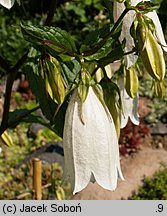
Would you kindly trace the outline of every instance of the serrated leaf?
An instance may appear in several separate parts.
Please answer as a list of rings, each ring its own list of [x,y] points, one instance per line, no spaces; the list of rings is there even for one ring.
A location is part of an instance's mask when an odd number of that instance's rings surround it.
[[[64,30],[61,29],[57,27],[53,27],[43,26],[45,27],[40,26],[24,25],[22,23],[21,27],[23,35],[27,41],[31,42],[32,43],[36,46],[43,50],[46,50],[53,55],[57,55],[60,54],[65,53],[71,56],[75,56],[74,55],[77,51],[76,47],[75,42],[71,35]]]

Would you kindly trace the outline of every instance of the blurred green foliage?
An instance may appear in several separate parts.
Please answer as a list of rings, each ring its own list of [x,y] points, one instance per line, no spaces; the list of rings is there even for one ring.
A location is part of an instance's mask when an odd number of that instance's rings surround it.
[[[16,2],[14,6],[10,11],[0,6],[0,56],[7,61],[10,65],[14,65],[18,60],[25,52],[29,44],[23,39],[20,29],[20,21],[25,22],[31,24],[31,23],[40,25],[44,24],[49,9],[50,1],[40,0],[32,1],[34,0],[26,0],[21,2],[21,7]],[[69,32],[76,37],[81,40],[91,31],[96,29],[98,27],[102,27],[109,22],[109,19],[107,11],[105,8],[103,0],[75,0],[69,1],[65,0],[59,1],[57,0],[57,6],[51,26],[60,27]],[[167,8],[167,2],[164,0],[159,10],[160,19],[165,30],[167,20],[166,10]],[[0,66],[0,72],[4,71]]]
[[[13,15],[11,19],[11,16],[10,11],[7,11],[2,8],[0,8],[0,56],[8,62],[9,66],[13,66],[22,56],[24,53],[27,47],[27,44],[23,38],[22,35],[20,28],[19,29],[20,19],[15,15]],[[2,69],[0,66],[0,70]]]
[[[27,136],[27,124],[19,124],[14,130],[10,130],[9,133],[13,140],[14,145],[9,148],[3,145],[2,147],[2,151],[0,154],[0,199],[16,199],[20,195],[25,193],[30,192],[30,195],[23,197],[22,199],[33,199],[32,192],[32,161],[27,159],[27,162],[22,163],[22,160],[29,156],[40,147],[48,142],[53,140],[57,141],[58,139],[55,133],[54,133],[48,129],[43,129],[39,130],[37,134],[35,139],[29,138]],[[46,162],[43,162],[42,167],[42,185],[46,185],[49,184],[48,187],[42,190],[42,199],[48,199],[52,198],[57,199],[59,198],[57,193],[60,189],[60,193],[63,189],[63,199],[70,199],[71,195],[71,190],[70,186],[68,182],[61,187],[61,180],[63,172],[62,168],[59,164],[55,163],[50,164]],[[21,166],[17,167],[18,163]]]
[[[162,169],[154,174],[152,178],[146,177],[143,182],[143,186],[139,188],[139,189],[138,193],[134,194],[130,199],[135,200],[166,200],[167,198],[167,167],[162,166]]]
[[[164,117],[167,113],[167,105],[166,107],[167,101],[167,77],[165,77],[165,91],[164,98],[162,99],[156,97],[153,90],[152,85],[152,81],[149,77],[145,78],[142,77],[140,80],[139,93],[140,96],[146,97],[149,99],[150,99],[149,107],[151,111],[146,117],[145,119],[147,123],[152,124],[154,124],[161,120],[163,123],[167,123],[167,116],[165,120]]]
[[[29,24],[33,23],[34,24],[43,25],[47,16],[50,1],[39,1],[25,0],[20,7],[16,2],[14,6],[10,11],[0,6],[0,56],[10,65],[8,66],[13,66],[23,55],[28,47],[28,43],[24,41],[20,28],[20,22],[25,22]],[[103,16],[104,8],[101,0],[78,0],[74,1],[57,1],[57,6],[52,23],[52,26],[59,27],[63,28],[77,37],[81,37],[81,32],[84,32],[84,35],[91,30],[95,29],[95,27],[99,26],[100,20],[105,20],[107,16]],[[4,72],[1,66],[0,68],[0,73]]]

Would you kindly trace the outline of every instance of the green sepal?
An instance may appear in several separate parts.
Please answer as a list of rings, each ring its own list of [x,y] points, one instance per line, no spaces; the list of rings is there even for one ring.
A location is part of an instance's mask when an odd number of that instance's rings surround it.
[[[161,99],[164,97],[165,91],[165,87],[164,80],[160,81],[158,81],[154,80],[153,83],[153,84],[155,95]]]
[[[135,7],[137,10],[144,14],[151,12],[155,10],[159,9],[160,6],[159,2],[158,5],[154,0],[154,3],[150,1],[142,1],[138,3]]]
[[[109,110],[114,122],[118,138],[119,138],[120,134],[120,125],[119,112],[122,111],[122,104],[120,92],[119,87],[115,83],[110,80],[106,81],[108,82],[102,82],[102,88],[103,88],[105,104],[106,104]]]

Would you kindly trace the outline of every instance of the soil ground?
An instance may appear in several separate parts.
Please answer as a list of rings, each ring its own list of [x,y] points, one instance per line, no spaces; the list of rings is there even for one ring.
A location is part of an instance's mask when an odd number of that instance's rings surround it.
[[[125,179],[125,181],[118,181],[118,185],[117,189],[113,192],[106,190],[101,187],[96,183],[95,184],[91,183],[82,191],[76,194],[73,198],[74,199],[91,200],[114,200],[127,199],[131,196],[133,192],[138,190],[138,188],[143,182],[142,183],[143,178],[147,176],[151,176],[161,167],[162,163],[167,165],[167,150],[166,152],[163,148],[161,149],[154,149],[144,145],[140,151],[133,157],[122,158],[121,163],[122,169]]]

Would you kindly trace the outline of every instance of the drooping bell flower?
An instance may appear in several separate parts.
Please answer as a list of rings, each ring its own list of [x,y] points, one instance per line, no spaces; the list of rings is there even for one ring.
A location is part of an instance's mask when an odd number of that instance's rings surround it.
[[[8,9],[10,9],[14,4],[15,0],[0,0],[0,4],[4,7]]]
[[[66,112],[64,130],[63,136],[64,154],[65,159],[64,178],[65,179],[69,178],[72,188],[74,194],[80,191],[86,187],[89,182],[96,182],[102,187],[109,190],[115,190],[117,186],[117,180],[119,176],[124,181],[120,166],[118,140],[115,127],[111,116],[106,106],[104,109],[104,107],[94,92],[93,88],[89,86],[88,93],[86,99],[82,105],[76,88],[73,93],[71,98]],[[81,109],[82,111],[82,122],[81,119]]]
[[[126,15],[123,20],[122,31],[120,37],[120,41],[123,41],[125,37],[126,41],[126,43],[125,52],[129,52],[132,51],[132,50],[135,45],[134,41],[130,33],[130,28],[135,18],[135,11],[130,10]],[[151,11],[153,12],[146,13],[146,16],[150,18],[153,22],[155,26],[155,32],[157,41],[160,45],[164,51],[167,51],[167,44],[166,44],[162,28],[157,14],[156,11]],[[115,1],[114,2],[114,20],[116,21],[125,9],[124,3],[119,3]],[[132,54],[127,55],[125,58],[125,63],[127,67],[128,68],[135,64],[136,60],[137,60],[138,56],[132,53]],[[142,0],[131,0],[131,5],[134,6],[138,4]]]

